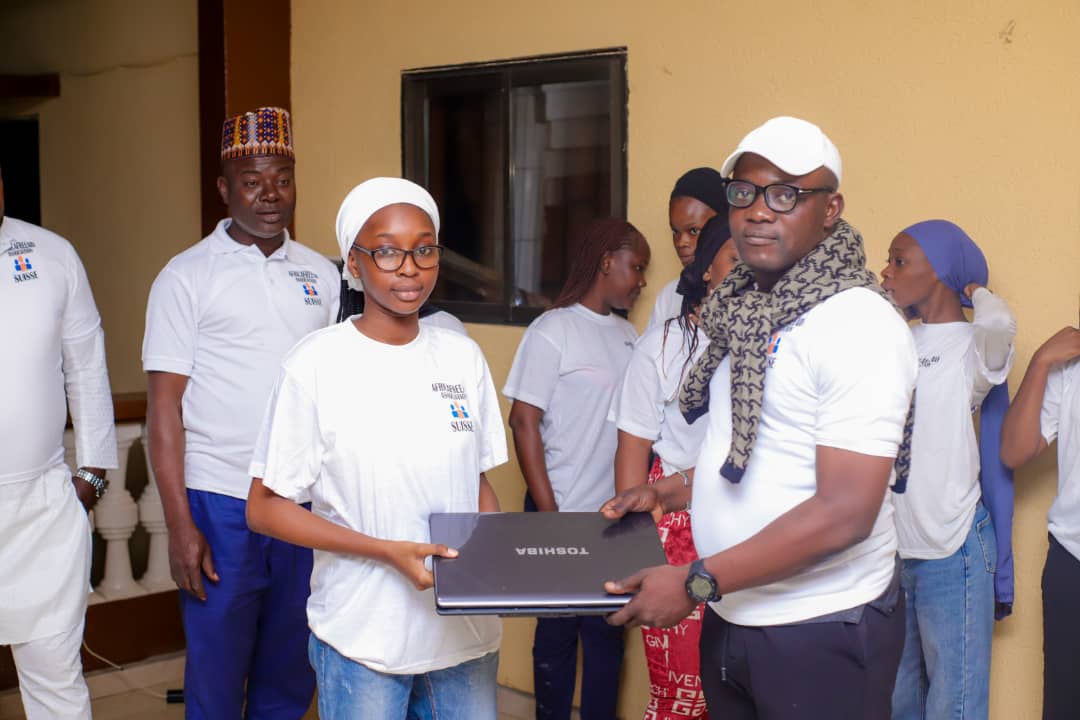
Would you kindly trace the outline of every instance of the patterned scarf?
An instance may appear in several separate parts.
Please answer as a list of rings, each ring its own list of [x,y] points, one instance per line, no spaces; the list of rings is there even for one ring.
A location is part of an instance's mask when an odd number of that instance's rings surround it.
[[[839,220],[831,234],[783,275],[769,292],[755,290],[752,271],[744,263],[738,263],[721,285],[705,303],[700,314],[700,327],[710,339],[710,345],[690,370],[680,391],[680,408],[687,421],[692,423],[708,411],[710,380],[724,356],[731,355],[732,446],[720,474],[735,484],[741,480],[752,452],[760,420],[767,359],[763,351],[773,332],[795,321],[812,308],[844,290],[859,287],[870,289],[892,302],[879,285],[873,273],[868,270],[861,235],[845,221]],[[895,493],[904,491],[910,466],[910,447],[914,402],[913,398],[905,424],[902,443],[895,464],[896,474]]]

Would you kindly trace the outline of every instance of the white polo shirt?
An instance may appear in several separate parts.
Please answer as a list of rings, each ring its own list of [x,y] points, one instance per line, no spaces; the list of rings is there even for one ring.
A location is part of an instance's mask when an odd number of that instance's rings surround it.
[[[1049,511],[1049,531],[1067,551],[1080,561],[1080,359],[1074,359],[1053,369],[1048,378],[1041,413],[1041,433],[1048,443],[1058,440],[1058,492]]]
[[[238,243],[225,232],[231,221],[226,218],[204,240],[173,258],[157,277],[150,292],[143,349],[143,370],[175,373],[189,377],[182,401],[185,432],[185,480],[188,488],[246,499],[250,486],[249,464],[266,403],[286,352],[305,335],[335,322],[340,292],[339,272],[327,258],[287,237],[282,246],[267,258],[257,247]]]
[[[3,440],[0,455],[0,485],[29,480],[64,462],[63,436],[69,403],[76,435],[76,452],[79,464],[88,467],[117,468],[117,453],[110,391],[105,361],[104,332],[84,268],[72,245],[58,234],[7,216],[0,225],[0,317],[11,346],[0,354],[0,374],[8,388],[0,414],[0,436]]]
[[[919,367],[914,342],[905,322],[889,302],[868,289],[854,288],[833,296],[774,334],[761,350],[768,358],[761,416],[755,445],[741,482],[734,484],[719,474],[731,443],[730,357],[725,357],[711,381],[707,433],[696,468],[692,502],[692,533],[700,557],[707,557],[745,541],[792,508],[811,498],[817,492],[816,451],[819,445],[873,456],[896,457]],[[884,591],[894,575],[897,541],[891,495],[888,491],[868,538],[784,580],[727,594],[711,607],[731,623],[750,626],[776,625],[800,621],[866,604]]]
[[[637,336],[636,330],[627,320],[613,313],[600,315],[579,304],[547,311],[529,325],[518,348],[503,391],[504,396],[533,405],[543,411],[540,429],[547,471],[559,511],[596,512],[614,493],[614,459],[617,446],[617,428],[608,416],[614,394],[629,361]]]

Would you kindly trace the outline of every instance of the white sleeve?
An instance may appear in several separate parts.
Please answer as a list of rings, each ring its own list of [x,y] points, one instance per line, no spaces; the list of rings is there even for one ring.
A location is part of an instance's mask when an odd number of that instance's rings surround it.
[[[198,306],[196,295],[181,276],[167,266],[155,280],[152,286],[147,304],[145,333],[142,352],[144,372],[161,371],[190,376],[194,365],[198,326],[197,320]]]
[[[634,349],[621,382],[613,397],[611,413],[608,419],[614,421],[618,429],[640,438],[655,442],[659,438],[662,426],[664,401],[658,368],[648,349],[640,341]]]
[[[658,294],[652,310],[645,330],[646,332],[657,325],[663,324],[666,320],[678,316],[681,309],[681,296],[676,292],[678,277],[665,285]]]
[[[854,306],[849,300],[847,307],[855,311],[819,330],[814,339],[813,358],[818,404],[814,444],[880,457],[895,457],[898,451],[916,380],[918,360],[911,332],[894,311],[876,299],[862,299],[863,307]]]
[[[497,395],[487,362],[479,348],[477,348],[477,396],[479,405],[477,416],[480,420],[481,426],[478,438],[480,447],[479,460],[480,472],[485,472],[508,461],[508,456],[506,436]]]
[[[256,452],[265,454],[265,463],[261,469],[258,465],[258,457],[253,458],[249,471],[254,477],[261,475],[265,486],[281,496],[297,502],[306,502],[309,496],[308,490],[316,481],[320,473],[324,453],[315,402],[297,380],[283,369],[271,395]]]
[[[522,338],[502,393],[509,398],[522,401],[546,412],[560,377],[561,351],[558,344],[535,327],[530,327]]]
[[[326,326],[336,325],[338,313],[340,308],[341,282],[341,277],[335,266],[331,262],[331,268],[332,272],[325,284],[329,286],[329,305]]]
[[[973,318],[974,345],[976,358],[974,390],[974,402],[981,402],[990,389],[1006,380],[1014,361],[1014,343],[1017,327],[1016,320],[1005,301],[984,288],[978,288],[973,294],[972,300],[974,309]]]
[[[467,337],[469,336],[464,324],[455,316],[449,313],[440,310],[424,317],[420,319],[421,323],[434,327],[439,327],[453,331]]]
[[[1053,367],[1048,376],[1040,414],[1040,432],[1048,444],[1054,441],[1058,435],[1061,410],[1061,405],[1064,388],[1064,365]]]
[[[117,448],[112,397],[107,368],[104,334],[85,270],[74,249],[70,247],[69,269],[69,289],[62,324],[62,368],[65,380],[65,388],[75,436],[77,464],[81,467],[113,469],[118,467]]]

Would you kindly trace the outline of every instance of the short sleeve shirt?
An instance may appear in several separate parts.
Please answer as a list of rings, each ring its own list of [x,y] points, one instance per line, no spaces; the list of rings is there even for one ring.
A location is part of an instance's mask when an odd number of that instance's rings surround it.
[[[248,467],[265,406],[285,353],[304,336],[335,321],[340,290],[339,273],[328,259],[287,237],[282,246],[267,258],[258,248],[237,243],[226,233],[230,220],[222,220],[211,235],[171,260],[157,277],[150,292],[143,349],[143,370],[166,372],[189,376],[182,402],[185,434],[185,480],[188,488],[246,499],[250,485]]]
[[[387,540],[430,542],[429,517],[434,512],[477,512],[479,505],[479,475],[508,460],[504,428],[492,379],[478,344],[454,331],[421,325],[417,338],[403,346],[388,345],[368,338],[347,321],[308,336],[286,357],[262,426],[267,456],[262,475],[265,487],[296,502],[310,497],[314,514],[369,536]],[[447,617],[436,615],[432,590],[420,591],[389,565],[371,559],[316,550],[307,617],[313,633],[340,653],[380,673],[416,674],[450,667],[496,650],[500,639],[500,621],[491,617]]]
[[[816,453],[818,445],[866,455],[894,458],[899,450],[917,372],[917,356],[908,326],[889,302],[868,289],[856,288],[838,293],[776,332],[760,350],[767,362],[762,411],[756,440],[742,480],[734,484],[719,474],[731,444],[730,358],[725,357],[710,383],[709,425],[695,472],[692,503],[692,526],[698,555],[707,557],[747,540],[780,516],[813,496],[817,491]],[[869,537],[784,580],[727,594],[711,606],[730,623],[753,626],[786,624],[844,610],[872,601],[886,589],[894,574],[897,542],[890,493],[886,493]]]
[[[627,320],[615,314],[601,315],[577,304],[545,312],[528,327],[517,350],[503,393],[509,398],[527,403],[543,411],[540,429],[547,471],[558,508],[563,511],[594,512],[614,494],[614,458],[617,445],[617,429],[608,416],[614,394],[629,361],[638,333]]]

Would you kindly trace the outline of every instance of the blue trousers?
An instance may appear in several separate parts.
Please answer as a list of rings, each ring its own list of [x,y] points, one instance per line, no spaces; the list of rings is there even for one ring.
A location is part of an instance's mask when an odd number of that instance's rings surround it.
[[[297,720],[305,714],[313,698],[316,680],[307,658],[308,629],[306,611],[312,565],[312,551],[251,532],[245,522],[246,501],[215,493],[187,490],[192,517],[209,544],[220,582],[203,581],[208,600],[204,602],[182,591],[179,596],[187,644],[184,694],[187,720]]]
[[[580,638],[583,662],[580,716],[584,720],[615,720],[620,673],[625,645],[623,628],[608,625],[602,616],[573,616],[567,617],[538,618],[534,637],[533,654],[534,686],[537,720],[569,720],[576,677],[578,643]],[[526,493],[524,510],[528,512],[536,511],[535,501]]]
[[[996,544],[993,525],[988,512],[980,501],[964,544],[952,556],[931,560],[907,559],[903,561],[902,582],[907,598],[906,637],[893,697],[893,720],[985,720],[989,714],[989,683],[994,614],[994,596],[993,579],[996,561]]]

